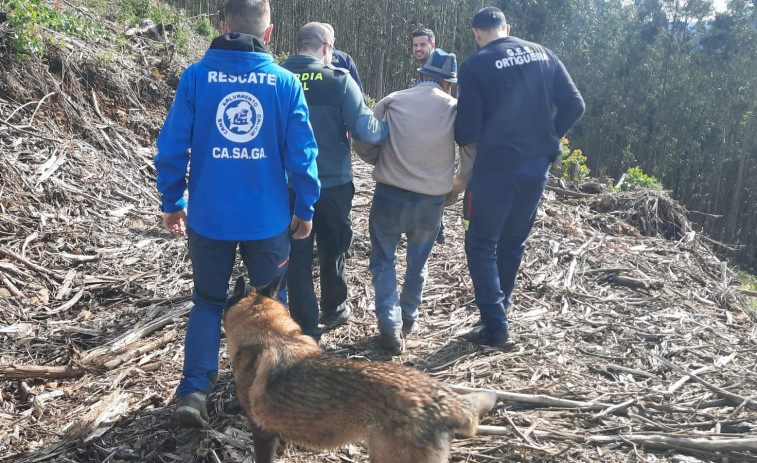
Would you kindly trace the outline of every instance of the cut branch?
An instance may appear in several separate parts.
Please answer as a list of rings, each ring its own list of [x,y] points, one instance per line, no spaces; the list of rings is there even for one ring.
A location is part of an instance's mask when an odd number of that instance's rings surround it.
[[[82,376],[88,371],[84,368],[77,365],[55,366],[19,365],[9,364],[11,365],[0,365],[0,379],[63,379],[74,378]]]
[[[654,358],[658,359],[662,363],[678,372],[687,376],[703,385],[712,391],[727,399],[732,405],[739,406],[743,404],[743,406],[757,411],[757,403],[753,400],[732,393],[710,383],[691,372],[689,372],[664,358],[656,354],[652,354]]]
[[[479,392],[494,393],[498,399],[506,401],[549,407],[554,407],[574,409],[585,411],[600,411],[612,406],[611,404],[606,404],[591,402],[582,402],[571,400],[557,398],[545,395],[533,395],[529,394],[513,393],[490,389],[472,388],[461,386],[451,386],[452,390],[462,393]]]
[[[52,277],[58,280],[62,280],[62,277],[55,272],[51,270],[34,263],[27,259],[11,251],[4,248],[0,247],[0,254],[4,255],[19,262],[23,264],[29,268],[44,274]]]
[[[169,313],[145,326],[136,328],[114,340],[110,343],[90,351],[82,360],[82,364],[97,365],[104,365],[126,351],[134,343],[146,336],[162,328],[172,322],[177,318],[187,314],[194,303],[188,302],[179,306]]]

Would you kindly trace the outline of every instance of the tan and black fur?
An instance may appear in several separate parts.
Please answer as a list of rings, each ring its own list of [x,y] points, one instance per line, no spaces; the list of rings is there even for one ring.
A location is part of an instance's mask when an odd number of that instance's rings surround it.
[[[259,290],[249,288],[241,276],[228,302],[224,320],[229,355],[232,362],[239,401],[256,427],[253,433],[256,463],[274,462],[279,435],[285,440],[312,449],[332,449],[355,441],[365,441],[369,447],[371,463],[440,463],[448,461],[451,441],[455,434],[468,437],[475,435],[480,417],[491,409],[496,399],[493,394],[479,393],[459,396],[431,377],[415,369],[394,363],[358,361],[327,356],[310,336],[303,335],[282,304],[271,297],[278,291],[278,280]]]

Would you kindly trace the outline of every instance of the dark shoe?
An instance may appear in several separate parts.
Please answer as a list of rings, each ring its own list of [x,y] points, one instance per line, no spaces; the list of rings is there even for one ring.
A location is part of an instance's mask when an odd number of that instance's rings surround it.
[[[398,355],[404,352],[405,346],[403,337],[401,331],[396,331],[392,332],[380,332],[378,339],[378,344],[380,348],[389,351],[393,355]]]
[[[197,391],[187,395],[179,397],[173,418],[175,423],[180,427],[187,428],[202,428],[209,427],[209,418],[206,404],[207,394],[201,391]]]
[[[224,413],[231,415],[241,415],[245,413],[245,412],[239,401],[238,397],[235,395],[223,401],[223,409]]]
[[[324,326],[324,329],[328,330],[333,329],[346,323],[347,323],[351,313],[351,309],[347,305],[342,311],[331,314],[325,314],[320,318],[319,323]]]
[[[408,336],[412,333],[414,325],[414,321],[403,321],[402,331],[403,337],[407,337]]]
[[[490,347],[502,350],[509,350],[515,347],[516,343],[510,338],[508,330],[502,333],[492,333],[485,330],[484,327],[478,327],[466,334],[464,338],[473,343]]]

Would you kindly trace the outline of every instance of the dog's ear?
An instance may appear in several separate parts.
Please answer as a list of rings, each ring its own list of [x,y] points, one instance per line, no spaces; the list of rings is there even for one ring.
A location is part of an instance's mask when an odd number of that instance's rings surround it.
[[[243,275],[237,278],[235,283],[233,292],[231,297],[237,297],[242,298],[248,294],[249,294],[249,288]]]
[[[226,301],[226,305],[225,309],[227,309],[238,303],[242,299],[247,296],[252,292],[252,288],[246,283],[244,276],[241,276],[236,280],[233,291]]]
[[[276,299],[282,285],[282,276],[283,275],[279,274],[270,282],[264,286],[256,289],[258,294],[274,299]]]

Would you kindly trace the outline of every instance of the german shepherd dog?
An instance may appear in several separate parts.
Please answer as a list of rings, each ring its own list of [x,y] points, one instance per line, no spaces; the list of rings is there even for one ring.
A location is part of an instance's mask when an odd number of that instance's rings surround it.
[[[262,288],[250,288],[240,276],[227,303],[224,315],[224,325],[239,401],[252,422],[256,463],[271,463],[275,459],[280,439],[315,450],[333,449],[357,441],[365,441],[369,447],[371,463],[442,463],[448,461],[451,441],[455,434],[470,438],[476,434],[479,419],[493,407],[497,396],[489,393],[476,393],[460,396],[429,376],[415,369],[394,363],[359,361],[335,357],[325,354],[313,338],[302,334],[299,325],[290,317],[286,308],[274,298],[280,286],[278,278]]]

